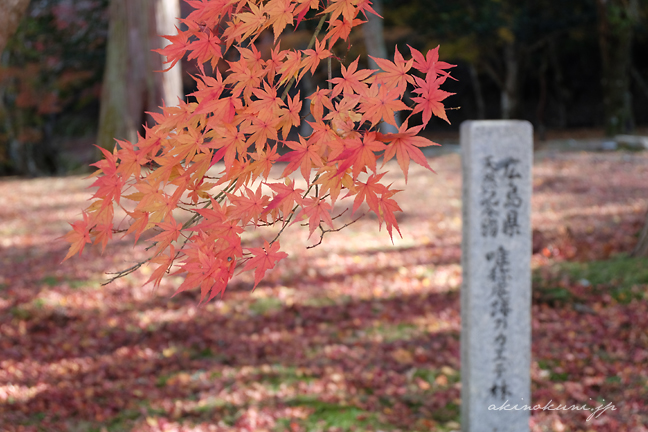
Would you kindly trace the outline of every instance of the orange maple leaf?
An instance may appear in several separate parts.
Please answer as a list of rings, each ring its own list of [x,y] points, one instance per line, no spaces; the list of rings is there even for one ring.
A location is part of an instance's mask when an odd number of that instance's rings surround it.
[[[334,88],[330,96],[332,99],[342,92],[345,95],[356,93],[362,95],[367,91],[368,85],[374,79],[371,76],[375,70],[366,69],[357,71],[359,57],[346,68],[342,64],[341,69],[342,77],[333,78],[328,81],[334,84]]]
[[[409,110],[410,108],[402,102],[399,96],[399,90],[395,88],[388,90],[388,86],[385,84],[374,83],[368,91],[363,96],[359,111],[364,113],[361,122],[370,121],[373,127],[382,120],[392,125],[397,126],[394,114],[396,111]]]
[[[176,25],[175,27],[178,34],[172,35],[162,36],[172,43],[161,49],[154,49],[153,51],[167,57],[166,58],[165,64],[172,63],[168,68],[163,70],[163,72],[169,71],[171,69],[182,59],[189,48],[189,42],[190,33],[181,32]]]
[[[299,91],[293,98],[288,97],[288,108],[279,110],[281,119],[278,128],[281,128],[283,138],[287,139],[289,133],[293,126],[299,126],[301,123],[301,119],[300,115],[302,104]]]
[[[293,51],[288,51],[285,56],[285,59],[279,67],[278,66],[277,72],[281,74],[279,81],[279,85],[283,85],[291,79],[294,78],[298,78],[298,74],[300,69],[301,63],[301,56],[299,52]],[[299,82],[299,79],[296,80]]]
[[[324,10],[323,14],[330,13],[330,19],[335,20],[341,15],[345,20],[350,21],[356,17],[357,13],[356,0],[332,0],[329,7]]]
[[[299,76],[299,80],[304,76],[306,72],[310,71],[311,74],[313,74],[322,60],[332,56],[331,50],[325,49],[325,43],[320,41],[316,38],[315,49],[307,49],[303,51],[305,57],[301,63],[300,68],[303,68]]]
[[[331,199],[331,203],[335,204],[342,188],[353,189],[353,180],[351,176],[348,172],[342,172],[341,174],[335,166],[323,166],[318,172],[319,178],[313,183],[316,184],[321,185],[320,195],[324,195],[329,192]]]
[[[260,219],[263,220],[262,214],[270,198],[262,193],[261,185],[259,185],[256,192],[254,192],[245,185],[245,192],[247,196],[238,196],[228,193],[227,196],[233,205],[231,213],[232,216],[240,219],[242,224],[246,225],[248,221],[253,220],[256,224]]]
[[[347,40],[352,28],[356,26],[365,22],[359,19],[348,20],[344,19],[342,20],[328,20],[329,28],[324,40],[329,39],[329,48],[333,47],[333,46],[338,39]]]
[[[404,91],[408,82],[412,84],[414,83],[413,77],[407,73],[411,68],[414,60],[404,61],[403,57],[396,46],[394,57],[394,63],[386,59],[377,58],[370,56],[384,72],[377,73],[377,77],[378,82],[387,85],[389,89],[394,88],[398,89],[401,95]]]
[[[261,150],[256,152],[252,154],[252,158],[256,161],[249,165],[247,169],[253,172],[253,181],[261,175],[266,179],[267,179],[270,172],[276,160],[278,160],[279,156],[276,150],[277,146],[267,146],[269,147],[267,151]]]
[[[293,11],[296,5],[292,4],[292,0],[272,0],[266,4],[265,12],[269,15],[268,24],[273,27],[275,44],[278,37],[288,24],[293,24]]]
[[[324,108],[326,108],[330,110],[334,110],[330,94],[332,90],[325,89],[321,89],[320,90],[318,86],[317,89],[312,95],[307,98],[311,100],[311,113],[316,120],[321,121],[323,116]]]
[[[322,166],[322,161],[319,153],[320,145],[309,140],[304,139],[302,136],[299,136],[299,142],[289,141],[285,141],[284,143],[293,150],[280,157],[277,161],[288,161],[289,163],[282,173],[282,177],[285,177],[296,170],[299,167],[301,167],[301,173],[305,180],[309,183],[311,169],[314,165],[318,167]]]
[[[63,260],[64,261],[77,253],[82,254],[85,244],[92,242],[90,238],[90,230],[91,228],[89,218],[86,212],[83,212],[83,221],[77,221],[71,224],[72,230],[65,234],[62,238],[71,243],[67,254]]]
[[[258,6],[251,2],[247,2],[249,12],[245,12],[236,14],[236,18],[240,20],[243,24],[238,29],[237,33],[233,36],[240,42],[246,39],[255,33],[257,34],[252,39],[253,42],[256,38],[267,25],[267,17],[263,5]]]

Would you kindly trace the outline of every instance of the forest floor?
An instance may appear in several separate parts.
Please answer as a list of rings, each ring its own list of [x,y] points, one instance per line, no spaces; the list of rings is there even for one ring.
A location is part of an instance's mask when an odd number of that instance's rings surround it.
[[[158,289],[142,285],[151,274],[148,268],[102,287],[106,272],[122,269],[146,256],[145,245],[117,239],[104,251],[88,247],[82,256],[61,263],[67,248],[59,239],[88,204],[90,180],[77,176],[53,178],[0,180],[0,431],[452,431],[460,429],[459,312],[461,213],[460,156],[453,152],[428,158],[435,174],[412,165],[407,188],[392,163],[389,175],[399,190],[401,239],[378,231],[377,220],[368,216],[340,232],[328,234],[321,246],[306,250],[308,230],[294,225],[282,239],[282,249],[290,254],[253,292],[250,275],[236,276],[222,299],[199,305],[199,292],[191,291],[172,297],[182,275],[165,280]],[[532,397],[534,404],[611,404],[615,407],[588,421],[589,411],[532,411],[532,431],[648,431],[648,260],[629,258],[648,207],[648,152],[538,152],[533,173],[533,214]],[[260,240],[252,234],[249,245]]]

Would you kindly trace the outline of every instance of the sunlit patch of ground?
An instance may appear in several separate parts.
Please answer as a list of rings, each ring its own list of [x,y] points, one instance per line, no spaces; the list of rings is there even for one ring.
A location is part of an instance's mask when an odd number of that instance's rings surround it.
[[[403,238],[378,231],[377,218],[366,217],[338,233],[328,233],[320,247],[305,249],[319,239],[297,223],[282,236],[282,249],[291,254],[252,292],[252,275],[238,275],[222,298],[200,306],[198,292],[185,292],[171,298],[183,277],[168,278],[156,289],[141,284],[151,275],[148,268],[101,287],[105,271],[122,270],[147,257],[145,245],[117,239],[104,252],[89,246],[83,255],[60,264],[66,246],[57,240],[88,203],[90,180],[79,177],[0,181],[0,430],[49,431],[264,431],[447,431],[460,429],[459,312],[461,217],[460,156],[452,154],[428,160],[436,174],[412,165],[406,186],[394,162],[385,179],[404,191],[396,196],[404,213],[398,217]],[[648,205],[648,155],[641,153],[556,153],[536,162],[534,172],[533,223],[534,228],[533,383],[534,402],[577,403],[607,399],[619,408],[587,423],[585,413],[533,412],[532,431],[640,430],[648,425],[648,326],[646,261],[617,257],[632,248]],[[342,224],[353,221],[349,210],[335,222]],[[247,237],[246,244],[258,244],[262,238],[258,234]],[[339,211],[352,204],[341,199]]]

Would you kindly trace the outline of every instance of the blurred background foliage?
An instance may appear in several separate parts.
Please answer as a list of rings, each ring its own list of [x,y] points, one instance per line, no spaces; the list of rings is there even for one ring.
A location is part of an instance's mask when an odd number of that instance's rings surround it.
[[[547,131],[589,128],[610,135],[629,133],[648,124],[648,57],[642,54],[648,51],[648,1],[634,0],[381,0],[384,19],[384,40],[388,56],[392,56],[395,45],[407,55],[407,44],[421,50],[441,46],[441,59],[457,64],[452,74],[458,81],[448,81],[445,88],[457,94],[448,100],[448,106],[458,109],[448,112],[452,125],[436,120],[426,132],[456,132],[461,121],[469,119],[521,118],[533,122],[540,139],[544,139]],[[65,173],[79,168],[96,154],[93,148],[99,124],[99,109],[108,35],[109,0],[32,0],[22,21],[1,55],[0,70],[0,174],[36,175]],[[352,49],[346,61],[365,51],[362,34],[351,35]],[[307,40],[309,35],[287,30],[285,43],[299,48],[299,38]],[[321,73],[301,87],[323,85],[326,75]],[[185,92],[190,92],[192,81],[184,78]],[[181,13],[185,16],[192,8],[183,5]],[[186,77],[192,66],[184,64]]]
[[[76,139],[95,136],[97,126],[100,90],[104,65],[108,23],[106,12],[108,0],[32,0],[16,32],[9,40],[1,56],[0,77],[0,173],[32,175],[62,173],[76,167],[68,165],[61,155]]]

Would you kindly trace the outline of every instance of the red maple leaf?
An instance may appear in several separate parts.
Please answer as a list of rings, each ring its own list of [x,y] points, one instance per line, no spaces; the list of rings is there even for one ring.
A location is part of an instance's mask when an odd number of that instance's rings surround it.
[[[383,165],[396,155],[398,163],[405,176],[406,183],[408,176],[408,171],[410,158],[420,165],[432,171],[423,153],[419,148],[429,146],[440,145],[417,135],[423,127],[422,125],[414,127],[408,129],[407,120],[400,126],[398,134],[390,134],[382,135],[383,141],[391,141],[384,153]]]
[[[298,218],[296,218],[293,224],[308,217],[309,219],[309,239],[322,220],[333,229],[334,227],[330,213],[332,206],[324,200],[317,197],[310,197],[305,199],[304,199],[301,205],[303,211]]]
[[[268,212],[280,206],[285,218],[291,213],[295,202],[301,205],[302,199],[303,189],[295,189],[295,184],[288,178],[285,183],[279,183],[267,184],[276,194],[271,202],[267,206],[265,211]]]
[[[311,169],[313,165],[318,167],[322,166],[322,161],[319,153],[320,145],[305,139],[301,136],[299,136],[299,142],[287,141],[284,143],[293,150],[280,157],[277,161],[288,161],[289,163],[282,173],[282,177],[285,177],[296,170],[299,167],[301,167],[301,172],[305,180],[309,183]]]
[[[402,239],[402,236],[396,218],[393,212],[398,211],[403,212],[394,199],[389,198],[399,191],[397,190],[389,190],[389,191],[382,193],[378,201],[378,207],[379,211],[377,214],[379,221],[379,225],[381,228],[383,221],[384,221],[393,243],[392,228],[396,228]]]
[[[165,64],[172,63],[168,68],[163,70],[163,72],[169,71],[172,68],[182,59],[189,48],[189,42],[190,33],[181,32],[176,25],[177,34],[164,36],[163,37],[172,43],[161,49],[154,49],[153,51],[165,56],[166,58]]]
[[[189,44],[188,49],[194,51],[188,56],[188,60],[196,59],[201,64],[211,60],[212,67],[215,67],[222,54],[220,46],[221,40],[216,36],[210,32],[208,34],[202,33],[196,33],[197,40]]]
[[[360,173],[364,168],[368,168],[375,172],[376,170],[376,153],[385,149],[385,145],[376,140],[376,132],[366,132],[362,140],[358,138],[350,140],[348,140],[348,145],[344,151],[336,158],[330,161],[342,161],[339,166],[338,171],[338,175],[346,171],[349,167],[353,166],[353,179],[357,178]]]
[[[424,57],[422,53],[408,45],[410,49],[414,62],[413,67],[418,70],[427,75],[432,74],[436,77],[436,75],[441,75],[456,80],[456,79],[450,76],[449,72],[444,70],[457,66],[448,63],[439,61],[439,46],[433,49],[429,50],[425,57]]]
[[[367,179],[366,183],[361,182],[356,180],[355,184],[356,188],[356,195],[353,207],[352,214],[354,214],[363,202],[366,202],[371,210],[378,214],[379,214],[379,200],[378,195],[387,192],[387,188],[383,184],[379,183],[380,179],[387,173],[382,173],[377,175],[373,174]],[[351,196],[351,192],[350,194],[346,196]]]
[[[245,187],[246,196],[238,196],[228,193],[227,195],[233,206],[231,215],[241,220],[242,224],[244,225],[252,219],[256,224],[260,219],[263,220],[262,215],[263,211],[269,200],[268,196],[262,194],[261,184],[259,185],[256,192],[254,192],[246,186]]]
[[[149,240],[153,242],[157,242],[156,254],[162,251],[174,241],[178,239],[181,233],[182,227],[182,223],[176,222],[172,216],[168,216],[168,222],[161,222],[156,224],[157,227],[162,229],[163,231]]]
[[[175,249],[172,244],[169,249],[169,255],[159,255],[149,261],[149,263],[154,264],[158,264],[158,266],[153,272],[151,276],[147,281],[146,284],[153,282],[155,287],[159,286],[161,280],[168,271],[173,262],[175,258]]]
[[[248,251],[253,254],[253,257],[248,260],[242,271],[243,272],[254,269],[255,271],[255,281],[254,288],[255,288],[268,270],[273,269],[278,261],[289,256],[284,252],[279,252],[280,246],[278,241],[276,241],[271,245],[265,240],[263,248],[248,248]]]
[[[423,112],[423,126],[427,125],[432,115],[433,114],[449,123],[450,123],[446,115],[444,105],[440,102],[454,94],[440,89],[439,86],[447,79],[443,76],[431,79],[431,75],[428,75],[426,80],[414,76],[416,84],[420,87],[413,90],[413,92],[422,95],[411,99],[417,104],[412,113]]]

